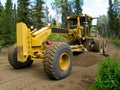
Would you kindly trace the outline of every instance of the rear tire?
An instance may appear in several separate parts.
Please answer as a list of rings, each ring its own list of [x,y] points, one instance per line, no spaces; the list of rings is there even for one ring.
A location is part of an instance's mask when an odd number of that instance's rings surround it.
[[[98,53],[102,54],[106,53],[107,49],[107,41],[103,40],[93,39],[93,42],[90,47],[91,47],[91,51],[96,52],[100,52]]]
[[[28,61],[23,62],[19,62],[17,59],[17,45],[15,44],[12,48],[8,55],[8,60],[11,65],[16,69],[19,69],[29,67],[31,66],[33,62],[30,58],[29,56],[27,60]]]
[[[101,41],[99,44],[99,53],[102,54],[104,53],[104,41]]]
[[[64,78],[68,76],[72,70],[73,60],[73,54],[70,47],[68,47],[70,46],[64,43],[57,43],[53,45],[52,45],[47,49],[49,50],[46,50],[43,63],[44,65],[44,70],[48,77],[50,77],[52,79],[56,79],[56,80]]]
[[[104,46],[103,53],[107,53],[107,40],[104,41]]]
[[[94,40],[93,46],[92,49],[93,52],[100,52],[100,41],[98,40]]]

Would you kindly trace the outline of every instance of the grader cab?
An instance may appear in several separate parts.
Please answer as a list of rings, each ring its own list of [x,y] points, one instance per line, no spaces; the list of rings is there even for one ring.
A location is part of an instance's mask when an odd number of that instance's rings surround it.
[[[17,38],[17,42],[12,48],[9,53],[8,58],[9,61],[12,66],[16,69],[24,68],[29,67],[31,66],[34,60],[43,61],[43,64],[44,70],[47,75],[48,76],[53,79],[60,79],[64,78],[68,76],[72,70],[73,62],[73,52],[93,51],[96,52],[105,53],[105,48],[107,43],[103,40],[99,40],[101,39],[98,37],[91,37],[90,35],[91,31],[91,27],[92,17],[85,14],[86,15],[72,16],[67,18],[67,28],[65,29],[57,28],[53,28],[50,26],[44,27],[39,30],[34,29],[34,30],[31,31],[23,22],[17,24],[17,34],[16,32]],[[56,42],[49,44],[47,41],[48,36],[52,33],[59,33],[66,34],[66,38],[68,38],[68,42],[67,43],[63,42]]]
[[[77,52],[82,51],[87,51],[85,50],[89,51],[98,52],[101,54],[105,54],[106,53],[106,49],[107,41],[100,38],[100,36],[97,30],[94,30],[94,36],[93,33],[93,29],[92,31],[93,26],[94,26],[96,25],[92,25],[92,20],[97,18],[92,18],[92,17],[86,14],[82,14],[84,15],[72,16],[67,18],[67,28],[69,31],[68,35],[69,43],[70,47],[72,44],[75,49],[75,45],[76,46],[76,50],[73,51]],[[76,45],[79,45],[83,48],[78,48],[79,46],[77,47]]]

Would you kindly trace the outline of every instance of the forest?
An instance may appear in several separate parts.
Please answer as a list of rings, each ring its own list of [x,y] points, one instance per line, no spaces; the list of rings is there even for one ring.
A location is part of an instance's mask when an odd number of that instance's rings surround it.
[[[41,29],[40,28],[47,24],[48,22],[53,23],[54,23],[54,18],[53,18],[47,14],[49,14],[48,8],[49,7],[44,4],[46,3],[45,0],[36,0],[32,1],[28,0],[17,0],[17,4],[15,4],[11,1],[13,0],[6,0],[6,1],[5,5],[2,5],[1,1],[0,4],[0,46],[5,47],[3,46],[8,46],[14,44],[16,40],[16,23],[21,22],[22,22],[26,23],[29,28],[32,24],[35,28]],[[97,28],[102,37],[116,39],[120,39],[120,4],[119,0],[108,0],[109,7],[108,8],[107,15],[103,15],[98,18],[97,23]],[[84,3],[84,0],[52,0],[54,1],[50,4],[52,8],[56,13],[57,15],[57,19],[61,18],[61,27],[64,28],[66,27],[66,22],[67,16],[77,15],[82,14],[83,7]]]

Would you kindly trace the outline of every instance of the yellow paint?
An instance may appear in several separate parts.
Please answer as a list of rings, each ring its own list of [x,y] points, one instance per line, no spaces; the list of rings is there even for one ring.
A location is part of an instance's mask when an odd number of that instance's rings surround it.
[[[58,22],[58,20],[56,20],[56,28],[58,28],[59,27]]]
[[[42,43],[47,40],[48,37],[51,33],[51,28],[49,27],[45,27],[41,29],[33,33],[32,33],[31,37],[32,36],[31,40],[32,38],[32,43],[31,41],[33,47],[34,46],[42,46]]]
[[[29,30],[25,24],[21,22],[22,23],[18,23],[17,26],[17,49],[18,55],[17,53],[18,57],[18,61],[22,62],[26,61],[26,60],[31,53],[31,41],[30,37],[31,39],[30,32],[30,28]]]
[[[70,65],[70,57],[68,53],[63,53],[60,55],[59,62],[59,67],[61,71],[65,71],[68,70],[68,69]]]
[[[24,23],[20,22],[22,23],[18,23],[17,26],[17,49],[18,53],[17,55],[18,61],[23,62],[25,62],[27,60],[28,56],[30,56],[32,60],[41,60],[39,61],[43,60],[43,57],[44,45],[45,47],[44,43],[47,39],[48,37],[51,33],[51,29],[50,27],[46,27],[39,30],[34,30],[30,32],[30,29],[28,28],[27,27]]]

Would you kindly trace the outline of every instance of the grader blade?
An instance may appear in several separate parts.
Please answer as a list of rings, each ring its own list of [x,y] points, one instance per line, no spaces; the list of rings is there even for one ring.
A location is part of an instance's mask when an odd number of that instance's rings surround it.
[[[18,23],[17,26],[17,53],[18,61],[23,62],[25,62],[27,60],[28,56],[29,54],[30,56],[31,51],[30,53],[31,49],[31,45],[30,34],[30,29],[28,29],[26,25],[23,23]]]

